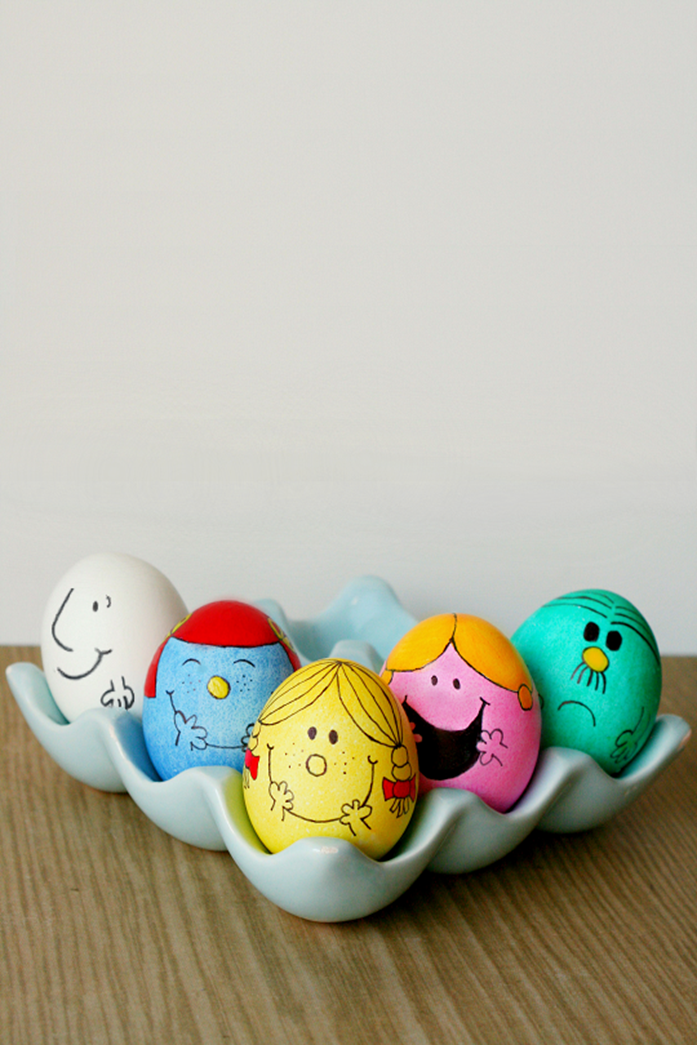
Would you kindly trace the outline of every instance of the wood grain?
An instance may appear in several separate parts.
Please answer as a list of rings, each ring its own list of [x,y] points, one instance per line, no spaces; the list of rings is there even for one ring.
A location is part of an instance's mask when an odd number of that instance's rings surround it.
[[[418,1045],[544,1042],[605,1045],[679,1045],[697,1040],[697,751],[694,740],[655,785],[621,816],[597,830],[576,836],[532,835],[506,859],[473,875],[425,875],[393,906],[363,921],[339,925],[307,923],[275,908],[252,888],[226,853],[203,852],[173,840],[149,822],[126,795],[101,794],[74,781],[55,765],[29,731],[5,683],[4,668],[16,660],[40,661],[34,648],[1,649],[0,719],[5,746],[0,787],[0,1043],[112,1044],[154,1041],[185,1043],[367,1043],[394,1041]],[[695,720],[697,658],[666,658],[662,709]]]

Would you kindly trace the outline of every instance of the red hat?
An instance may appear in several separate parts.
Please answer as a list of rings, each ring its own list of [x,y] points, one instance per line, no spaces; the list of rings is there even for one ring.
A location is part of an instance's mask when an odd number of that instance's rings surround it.
[[[195,610],[176,626],[159,647],[152,661],[146,677],[144,691],[146,697],[155,697],[157,669],[163,649],[170,637],[174,636],[182,641],[206,645],[248,648],[279,643],[284,647],[294,670],[300,668],[300,661],[289,639],[278,625],[259,609],[238,601],[222,600],[207,604]]]

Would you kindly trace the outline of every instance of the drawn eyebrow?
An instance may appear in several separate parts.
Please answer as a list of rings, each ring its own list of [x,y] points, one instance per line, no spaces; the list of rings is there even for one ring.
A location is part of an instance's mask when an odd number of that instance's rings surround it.
[[[587,596],[570,597],[562,597],[547,604],[544,608],[551,608],[563,604],[569,604],[588,611],[593,612],[607,620],[608,614],[603,612],[594,606],[586,605],[586,603],[597,602],[605,609],[609,610],[611,606],[605,603]]]
[[[660,667],[660,656],[655,641],[652,641],[651,637],[628,622],[621,620],[611,621],[611,626],[625,627],[637,634],[647,645],[653,654]]]
[[[575,603],[579,601],[588,602],[596,602],[605,607],[606,608],[610,608],[613,604],[608,600],[580,593],[576,594],[572,593],[568,595],[560,597],[553,601],[558,602],[571,602]]]
[[[191,657],[186,659],[183,663],[183,665],[184,665],[191,662],[196,663],[200,665],[202,663],[197,658]]]
[[[643,617],[639,613],[619,608],[615,611],[615,615],[618,622],[623,622],[623,619],[634,624],[644,632],[647,636],[651,637],[651,630]]]
[[[640,625],[644,624],[643,618],[638,613],[634,613],[629,610],[618,608],[615,612],[618,617],[624,617],[629,619]]]

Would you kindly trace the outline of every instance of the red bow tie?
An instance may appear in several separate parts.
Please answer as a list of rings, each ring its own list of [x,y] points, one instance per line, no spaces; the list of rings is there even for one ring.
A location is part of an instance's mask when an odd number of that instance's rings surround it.
[[[408,798],[415,800],[416,794],[416,777],[412,776],[408,781],[394,781],[383,777],[382,783],[385,800],[393,798],[401,799]]]

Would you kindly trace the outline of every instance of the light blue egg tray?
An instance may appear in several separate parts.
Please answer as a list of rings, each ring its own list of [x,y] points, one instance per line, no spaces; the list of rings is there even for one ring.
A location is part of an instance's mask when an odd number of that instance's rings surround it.
[[[641,794],[681,751],[691,735],[688,723],[674,715],[659,716],[647,744],[618,777],[609,777],[590,756],[570,749],[550,748],[542,752],[528,788],[512,810],[501,815],[470,792],[437,788],[418,799],[410,825],[397,846],[381,861],[370,859],[347,841],[324,838],[300,840],[278,854],[269,854],[255,834],[244,808],[241,773],[226,767],[192,768],[167,781],[160,781],[147,753],[141,723],[122,709],[93,709],[69,724],[55,704],[42,670],[30,663],[16,663],[6,670],[10,687],[30,728],[51,757],[74,778],[103,791],[128,792],[140,809],[160,828],[186,843],[212,850],[227,850],[244,874],[263,895],[288,912],[312,920],[332,922],[362,918],[388,905],[409,888],[424,870],[458,874],[481,868],[508,854],[534,829],[565,833],[590,829],[612,818]],[[290,622],[280,606],[271,600],[257,603],[292,637],[303,663],[328,656],[347,657],[378,671],[391,648],[416,622],[400,604],[388,584],[370,576],[353,581],[323,613],[310,621]]]

